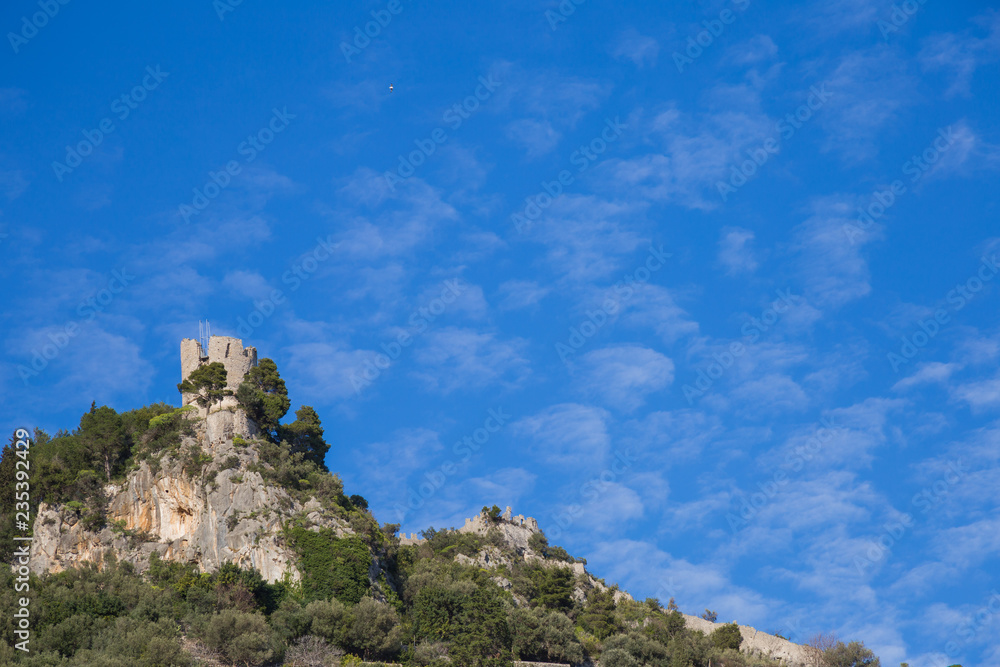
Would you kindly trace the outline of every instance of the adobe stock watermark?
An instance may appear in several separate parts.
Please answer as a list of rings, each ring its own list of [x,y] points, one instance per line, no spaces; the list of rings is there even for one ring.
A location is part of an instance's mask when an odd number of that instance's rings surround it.
[[[943,667],[947,664],[952,664],[959,655],[964,647],[982,631],[988,627],[1000,613],[1000,592],[995,588],[989,592],[990,596],[985,603],[974,613],[969,615],[955,628],[954,637],[945,644],[944,651],[945,655],[937,659],[935,667]]]
[[[30,591],[30,545],[34,538],[30,535],[32,523],[30,515],[30,433],[25,429],[18,428],[15,432],[16,442],[14,449],[16,457],[15,468],[15,488],[14,527],[22,534],[12,536],[18,547],[13,552],[13,559],[9,565],[15,575],[14,592],[24,594],[16,600],[17,609],[13,613],[13,633],[18,641],[14,645],[17,650],[30,652],[31,627],[30,604],[31,600],[27,595]],[[10,513],[9,508],[5,508],[5,512]]]
[[[638,459],[633,456],[631,450],[627,448],[623,451],[617,449],[612,464],[598,475],[580,485],[578,493],[585,502],[593,503],[600,499],[607,491],[610,485],[614,484],[630,470]],[[553,514],[551,518],[555,526],[546,531],[547,536],[552,539],[558,539],[563,535],[563,531],[585,514],[585,508],[577,503],[569,506],[563,511]]]
[[[684,54],[675,50],[672,57],[679,73],[683,73],[685,66],[693,64],[695,60],[699,59],[707,49],[713,45],[716,39],[724,33],[726,26],[730,25],[735,22],[737,16],[732,9],[726,8],[721,10],[717,18],[701,22],[704,29],[688,37]],[[750,0],[731,0],[739,13],[744,11],[750,6]]]
[[[340,48],[347,63],[350,64],[352,58],[361,54],[371,43],[372,39],[377,38],[392,21],[394,16],[400,15],[404,8],[400,0],[389,0],[384,9],[372,10],[370,13],[373,20],[366,22],[363,26],[357,25],[354,29],[354,37],[352,42],[341,41]]]
[[[332,256],[337,246],[332,240],[332,234],[324,238],[318,236],[316,245],[308,252],[293,263],[291,267],[282,274],[282,283],[289,286],[289,292],[294,293],[317,271],[320,265]],[[275,313],[277,306],[286,302],[286,296],[284,290],[275,288],[264,298],[259,301],[254,301],[254,307],[244,320],[243,316],[237,318],[237,334],[245,339],[249,339],[259,327]]]
[[[105,137],[115,131],[116,127],[113,118],[109,116],[99,121],[93,130],[82,129],[83,139],[74,146],[66,146],[65,162],[53,161],[52,168],[58,181],[62,182],[65,175],[72,173],[74,169],[81,165],[84,158],[92,154],[96,148],[102,144]],[[124,121],[153,90],[157,89],[162,81],[169,76],[169,72],[164,72],[157,66],[146,66],[145,73],[140,83],[111,102],[110,108],[120,121]]]
[[[446,311],[448,305],[454,303],[467,287],[460,284],[461,278],[450,279],[445,280],[440,295],[432,300],[428,304],[413,311],[407,321],[409,328],[400,332],[393,341],[383,342],[380,346],[384,353],[376,353],[372,358],[365,361],[362,368],[354,370],[351,375],[351,383],[357,396],[361,391],[375,382],[401,355],[403,350],[409,347],[417,336],[427,330],[432,323]]]
[[[810,86],[810,93],[805,102],[794,111],[787,114],[776,125],[777,136],[766,139],[760,147],[746,150],[748,158],[738,166],[731,166],[729,182],[717,181],[716,188],[723,202],[727,202],[730,195],[747,183],[769,160],[771,156],[780,152],[782,140],[787,141],[813,117],[814,113],[821,109],[832,94],[826,90],[826,82],[818,86]]]
[[[457,462],[453,459],[442,464],[430,472],[424,473],[424,480],[415,488],[408,489],[407,504],[395,503],[396,520],[401,523],[410,511],[419,509],[444,486],[447,480],[458,472]],[[487,416],[482,425],[455,442],[451,450],[458,463],[466,463],[486,445],[493,435],[510,422],[512,416],[503,412],[502,406],[488,410]]]
[[[111,271],[111,276],[106,287],[80,302],[76,310],[79,319],[71,320],[54,331],[46,332],[47,341],[32,350],[30,367],[22,364],[17,366],[17,371],[25,386],[28,386],[29,379],[38,376],[69,344],[81,331],[83,326],[91,322],[112,303],[117,295],[121,293],[137,277],[127,273],[126,268]]]
[[[186,223],[191,223],[191,217],[197,215],[208,207],[211,202],[232,182],[232,178],[242,172],[242,165],[236,159],[228,161],[218,172],[209,172],[207,182],[200,188],[193,188],[193,198],[191,204],[180,204],[179,213]],[[287,128],[296,115],[289,113],[286,106],[280,110],[275,107],[272,111],[272,116],[266,124],[255,133],[249,135],[236,148],[236,152],[243,157],[244,164],[251,163],[274,141],[275,137]]]
[[[399,163],[395,171],[385,171],[384,177],[389,188],[395,193],[395,186],[413,175],[418,167],[424,164],[428,158],[436,152],[437,148],[450,138],[444,127],[436,127],[426,139],[414,139],[416,149],[405,155],[399,154],[398,159]],[[472,94],[466,97],[460,102],[454,104],[443,113],[442,120],[453,131],[457,131],[480,107],[482,103],[490,99],[501,83],[493,79],[492,75],[478,77],[478,84]]]
[[[946,308],[937,308],[932,318],[918,320],[917,326],[919,330],[902,337],[898,352],[887,352],[887,360],[894,372],[898,372],[903,365],[909,364],[914,357],[936,337],[943,327],[951,321],[951,316]],[[990,257],[981,257],[980,264],[976,273],[968,278],[964,283],[960,283],[947,293],[946,300],[951,306],[951,312],[958,313],[1000,272],[1000,264],[995,253]]]
[[[741,492],[737,494],[739,499],[735,512],[727,512],[726,519],[731,531],[734,535],[744,529],[791,481],[790,473],[798,473],[823,450],[824,446],[829,443],[838,427],[830,417],[823,417],[820,421],[820,425],[806,441],[789,452],[784,463],[776,469],[769,479],[762,482],[757,482],[758,491],[748,494]]]
[[[59,13],[62,6],[69,4],[70,0],[39,0],[38,5],[41,10],[32,14],[30,18],[26,16],[22,16],[20,29],[18,33],[8,32],[8,39],[15,54],[19,53],[21,47],[25,45],[38,34],[41,29],[48,25],[49,21]]]
[[[644,263],[623,277],[622,281],[617,282],[612,289],[614,296],[610,296],[604,300],[599,308],[585,313],[586,318],[577,325],[569,327],[569,335],[565,343],[561,341],[555,344],[555,350],[564,364],[570,366],[570,357],[578,351],[603,327],[620,311],[622,304],[631,299],[638,287],[646,283],[656,271],[660,270],[673,255],[665,252],[662,243],[658,249],[651,245]]]
[[[881,218],[896,202],[899,196],[907,192],[907,188],[902,179],[896,179],[886,189],[873,191],[867,207],[858,209],[858,216],[855,223],[844,223],[843,230],[852,246],[859,237]],[[911,156],[901,167],[902,174],[909,176],[909,183],[914,184],[920,180],[955,142],[954,125],[938,129],[937,137],[918,155]]]
[[[554,31],[558,28],[560,24],[565,23],[575,12],[577,7],[585,3],[587,0],[561,0],[556,11],[550,10],[546,10],[544,15],[550,26],[550,29]]]
[[[543,211],[549,208],[552,204],[575,179],[572,172],[568,170],[561,170],[555,179],[541,182],[541,191],[525,199],[525,204],[520,213],[511,214],[510,219],[519,234],[528,230],[532,223],[540,217]],[[586,144],[582,145],[572,153],[569,160],[577,169],[577,174],[583,173],[608,149],[609,145],[619,138],[627,126],[620,122],[619,117],[615,116],[614,120],[605,119],[605,125],[599,134]]]
[[[243,0],[213,0],[213,7],[215,10],[220,21],[224,21],[227,14],[233,12],[238,6],[242,4]]]
[[[885,41],[888,41],[890,33],[898,32],[910,19],[914,15],[920,10],[921,6],[925,4],[927,0],[905,0],[899,4],[893,4],[888,20],[880,18],[875,22]]]
[[[898,518],[882,525],[879,537],[871,540],[870,545],[863,556],[855,556],[854,564],[858,574],[863,576],[867,570],[890,555],[892,549],[908,532],[915,524],[914,516],[909,513],[904,513]],[[968,471],[964,468],[961,460],[948,462],[947,468],[942,477],[913,496],[911,505],[925,515],[942,503],[953,487],[965,477]]]
[[[748,341],[746,345],[739,341],[732,341],[726,350],[721,353],[716,352],[712,353],[713,361],[706,367],[699,370],[694,384],[685,384],[682,389],[684,395],[689,405],[693,405],[696,399],[703,397],[722,376],[734,365],[736,360],[746,352],[748,345],[752,345],[758,341],[763,333],[768,331],[780,320],[783,315],[803,301],[802,297],[792,294],[789,289],[775,291],[778,298],[762,311],[760,317],[751,317],[741,326],[741,334]]]

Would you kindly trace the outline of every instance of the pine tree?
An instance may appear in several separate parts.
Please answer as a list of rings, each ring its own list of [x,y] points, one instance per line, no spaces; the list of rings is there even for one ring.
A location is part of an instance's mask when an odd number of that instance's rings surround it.
[[[202,366],[191,372],[187,379],[177,385],[178,390],[183,393],[197,394],[196,400],[201,407],[208,407],[234,393],[226,388],[228,372],[222,362],[214,362]]]
[[[311,406],[303,406],[296,413],[296,420],[290,424],[279,427],[280,438],[288,442],[291,448],[292,453],[301,452],[305,459],[313,461],[323,470],[327,470],[325,463],[325,457],[330,447],[323,438],[324,432],[318,415]]]
[[[82,417],[78,436],[89,457],[95,464],[103,467],[107,481],[111,481],[112,473],[128,455],[126,432],[120,415],[113,409],[107,406],[98,407],[92,402],[91,411]]]
[[[275,362],[266,357],[247,373],[236,394],[237,399],[248,415],[271,440],[276,440],[281,418],[285,416],[290,406],[286,387],[278,372]]]

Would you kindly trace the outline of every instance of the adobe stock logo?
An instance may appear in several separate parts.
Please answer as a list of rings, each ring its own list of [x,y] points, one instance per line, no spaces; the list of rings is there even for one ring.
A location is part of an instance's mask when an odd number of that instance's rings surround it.
[[[57,15],[61,9],[60,5],[68,5],[71,0],[39,0],[38,5],[42,11],[35,12],[29,20],[28,16],[23,16],[20,33],[8,32],[7,36],[15,54],[19,53],[20,48],[37,35],[40,29],[48,25],[49,21]]]

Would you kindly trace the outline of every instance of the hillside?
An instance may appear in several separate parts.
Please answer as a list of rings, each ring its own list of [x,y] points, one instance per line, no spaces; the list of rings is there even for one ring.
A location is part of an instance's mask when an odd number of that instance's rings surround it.
[[[35,433],[30,458],[35,520],[28,562],[32,618],[29,654],[14,648],[22,640],[11,617],[0,628],[0,661],[8,665],[330,665],[382,660],[411,665],[509,665],[516,660],[610,667],[651,666],[801,667],[822,664],[820,652],[737,624],[718,624],[686,614],[653,598],[640,602],[587,571],[586,562],[549,543],[534,519],[492,506],[455,529],[428,529],[419,535],[397,536],[399,525],[378,523],[361,495],[346,496],[340,478],[326,470],[322,459],[329,446],[312,408],[299,410],[295,422],[280,424],[288,401],[275,366],[238,347],[240,356],[254,360],[235,376],[204,353],[184,371],[181,408],[159,404],[121,413],[94,405],[73,432]],[[0,465],[2,493],[13,495],[14,448],[7,447]],[[15,608],[15,569],[4,573],[4,608]],[[10,544],[14,525],[3,524],[3,544]]]

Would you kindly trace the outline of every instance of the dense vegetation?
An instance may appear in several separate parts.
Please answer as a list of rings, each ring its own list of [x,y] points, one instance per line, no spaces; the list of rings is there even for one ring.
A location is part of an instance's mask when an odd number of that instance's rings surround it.
[[[325,514],[335,516],[351,528],[353,535],[311,525],[302,513],[285,522],[282,538],[297,555],[301,581],[265,582],[258,572],[227,563],[216,573],[200,573],[196,565],[162,561],[154,551],[140,573],[132,564],[107,556],[102,564],[30,578],[31,654],[15,650],[14,620],[8,613],[0,621],[0,664],[72,667],[186,666],[199,664],[320,666],[382,661],[425,667],[501,667],[518,659],[579,664],[589,659],[603,667],[771,667],[776,662],[739,653],[742,638],[736,625],[722,625],[710,635],[688,630],[672,599],[665,609],[657,599],[636,602],[573,568],[580,560],[536,533],[528,547],[541,558],[527,560],[493,527],[484,536],[429,528],[418,545],[400,546],[394,523],[379,527],[362,495],[346,496],[340,478],[328,472],[323,460],[328,449],[317,414],[308,405],[297,411],[294,423],[280,424],[291,404],[273,361],[263,359],[234,395],[262,427],[262,437],[248,441],[234,437],[235,447],[257,449],[259,463],[247,466],[303,504],[315,498]],[[144,461],[154,469],[178,462],[185,473],[211,484],[216,472],[241,465],[239,455],[216,462],[197,446],[186,410],[158,404],[122,413],[94,404],[73,432],[61,431],[53,437],[36,430],[31,450],[32,501],[57,504],[95,531],[107,524],[104,484],[121,480]],[[178,388],[202,396],[207,407],[226,396],[225,368],[210,363]],[[826,667],[878,667],[878,659],[861,644],[833,642],[821,648]],[[15,451],[8,445],[0,459],[0,500],[13,502]],[[8,568],[0,568],[0,608],[16,609],[15,579]],[[12,523],[6,514],[0,523],[4,562],[11,562]],[[495,526],[503,522],[498,506],[483,507],[483,517]]]
[[[213,574],[199,573],[194,565],[162,561],[153,553],[146,573],[140,576],[132,565],[109,558],[99,567],[90,563],[80,569],[31,578],[33,626],[32,652],[26,655],[12,648],[14,623],[9,614],[0,620],[0,664],[118,667],[188,666],[210,657],[232,665],[315,665],[352,664],[351,657],[426,666],[507,666],[515,659],[579,663],[589,656],[607,667],[701,667],[722,662],[729,667],[769,666],[777,663],[739,654],[740,635],[733,625],[722,626],[709,636],[687,630],[678,611],[663,609],[657,600],[615,602],[615,589],[590,588],[584,600],[576,599],[562,575],[540,573],[569,571],[555,564],[539,568],[512,561],[502,574],[459,562],[458,555],[497,547],[498,538],[428,530],[426,543],[399,548],[391,574],[398,579],[400,593],[380,602],[381,586],[354,588],[363,578],[344,574],[347,585],[317,592],[311,582],[267,584],[257,572],[228,564]],[[831,646],[829,667],[874,665],[862,644]],[[0,606],[15,609],[12,574],[0,572]],[[360,558],[364,545],[346,539],[343,547],[333,546],[334,557]],[[335,537],[321,534],[304,552],[326,553]],[[524,599],[521,593],[543,589],[551,594]],[[331,562],[332,569],[358,573],[351,562],[342,568]],[[570,594],[569,606],[560,591]]]

